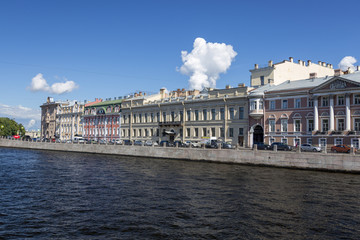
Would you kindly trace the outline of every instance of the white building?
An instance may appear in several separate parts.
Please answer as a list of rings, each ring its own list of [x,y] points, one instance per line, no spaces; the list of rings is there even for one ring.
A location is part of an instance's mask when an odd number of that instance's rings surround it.
[[[281,62],[273,64],[273,61],[269,61],[267,66],[259,68],[259,64],[255,64],[255,68],[250,70],[251,74],[251,87],[257,87],[271,83],[277,85],[286,81],[289,80],[291,81],[296,80],[312,78],[319,78],[334,75],[334,70],[332,65],[324,62],[319,61],[318,64],[313,63],[309,60],[305,63],[306,62],[299,59],[297,63],[293,61],[293,57],[290,57],[289,60],[285,60]]]

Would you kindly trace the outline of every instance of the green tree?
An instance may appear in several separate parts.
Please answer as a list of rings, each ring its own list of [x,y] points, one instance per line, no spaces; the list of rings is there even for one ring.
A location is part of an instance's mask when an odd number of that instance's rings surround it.
[[[12,136],[18,134],[22,136],[26,135],[25,134],[25,129],[23,125],[22,124],[18,124],[15,120],[7,118],[0,118],[0,136]]]

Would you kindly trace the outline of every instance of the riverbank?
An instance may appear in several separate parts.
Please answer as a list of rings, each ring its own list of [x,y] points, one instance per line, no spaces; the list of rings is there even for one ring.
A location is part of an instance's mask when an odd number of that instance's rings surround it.
[[[129,156],[138,157],[145,157],[184,160],[197,161],[203,161],[223,163],[229,163],[266,166],[290,168],[345,172],[360,173],[360,156],[352,154],[323,153],[303,152],[258,151],[247,149],[203,149],[164,147],[133,146],[115,145],[85,144],[52,143],[44,142],[30,142],[4,139],[0,139],[0,147],[32,149],[56,151],[61,151],[85,153],[104,154]]]

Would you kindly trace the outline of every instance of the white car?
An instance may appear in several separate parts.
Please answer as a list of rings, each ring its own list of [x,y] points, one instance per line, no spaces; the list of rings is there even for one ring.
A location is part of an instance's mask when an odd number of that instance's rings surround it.
[[[321,147],[312,146],[311,144],[302,144],[301,147],[301,151],[307,151],[316,152],[320,152],[322,151]]]

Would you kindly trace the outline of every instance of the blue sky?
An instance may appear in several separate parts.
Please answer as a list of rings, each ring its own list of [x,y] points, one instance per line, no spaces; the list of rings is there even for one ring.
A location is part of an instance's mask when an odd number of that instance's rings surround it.
[[[0,116],[6,116],[27,124],[31,118],[36,120],[35,128],[39,126],[39,106],[50,96],[60,100],[72,99],[85,100],[122,96],[139,90],[157,93],[162,86],[170,90],[181,88],[189,88],[189,77],[176,70],[182,66],[181,51],[192,52],[194,40],[200,36],[208,42],[229,44],[237,54],[225,74],[221,74],[216,83],[217,88],[223,88],[227,83],[234,86],[241,82],[249,85],[250,72],[255,63],[266,65],[269,59],[279,62],[291,56],[296,61],[300,59],[332,63],[335,67],[345,55],[360,58],[358,25],[360,18],[358,13],[360,5],[360,1],[173,1],[65,1],[26,1],[10,0],[0,2],[0,78],[1,84],[0,107]],[[60,82],[73,81],[78,87],[69,93],[58,94],[41,91],[30,91],[31,80],[40,72],[49,85]]]

